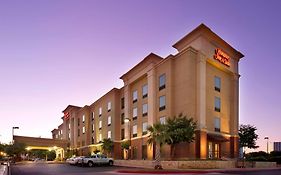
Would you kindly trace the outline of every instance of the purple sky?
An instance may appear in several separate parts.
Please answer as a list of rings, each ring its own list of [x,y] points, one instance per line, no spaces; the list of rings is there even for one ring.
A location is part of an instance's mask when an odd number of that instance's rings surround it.
[[[152,51],[164,57],[176,52],[172,45],[201,23],[204,23],[236,49],[242,52],[245,56],[240,63],[240,123],[255,125],[258,129],[260,149],[265,150],[265,144],[264,137],[269,135],[270,141],[281,141],[280,129],[281,119],[281,84],[280,80],[281,70],[281,10],[281,1],[266,0],[262,1],[197,1],[158,0],[136,1],[114,1],[100,1],[88,0],[78,1],[62,0],[58,1],[54,0],[44,1],[33,0],[19,1],[0,1],[0,78],[1,82],[0,101],[0,142],[7,142],[11,140],[11,126],[19,126],[21,130],[16,130],[15,134],[32,136],[51,137],[51,131],[61,123],[62,110],[69,104],[82,106],[90,104],[114,87],[122,87],[122,81],[118,78]]]

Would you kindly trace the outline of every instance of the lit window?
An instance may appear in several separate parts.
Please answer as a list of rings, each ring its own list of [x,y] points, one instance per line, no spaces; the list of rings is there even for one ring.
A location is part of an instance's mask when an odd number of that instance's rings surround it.
[[[148,124],[147,122],[144,122],[142,128],[143,129],[142,133],[143,135],[147,134],[147,130]]]
[[[102,134],[100,132],[99,137],[99,142],[102,142]]]
[[[103,115],[102,114],[102,107],[100,107],[99,110],[99,116]]]
[[[69,132],[68,136],[69,140],[71,138],[71,134]]]
[[[148,104],[143,104],[142,108],[142,112],[143,116],[147,116],[148,112]]]
[[[134,108],[133,111],[133,120],[137,119],[137,108]]]
[[[111,116],[108,116],[108,126],[111,125]]]
[[[92,132],[94,132],[94,128],[95,128],[94,124],[92,124]]]
[[[142,88],[142,94],[143,98],[146,98],[148,95],[148,86],[146,83]]]
[[[83,115],[82,117],[82,121],[84,124],[85,120],[85,115]]]
[[[159,99],[159,111],[161,111],[165,109],[166,105],[166,103],[165,96],[160,96]]]
[[[63,134],[63,130],[61,130],[61,136]]]
[[[160,123],[162,124],[166,124],[166,120],[165,116],[161,116],[163,117],[160,117]]]
[[[82,129],[84,135],[85,132],[85,127],[84,125]]]
[[[99,121],[99,129],[103,128],[102,127],[102,121]]]
[[[108,138],[111,139],[111,131],[108,131]]]
[[[215,97],[215,111],[220,112],[221,110],[221,99],[219,97]]]
[[[159,90],[161,90],[165,88],[166,81],[166,77],[165,74],[163,74],[159,76]]]
[[[133,103],[137,102],[137,97],[138,99],[137,94],[137,90],[133,91]]]
[[[220,128],[221,124],[220,118],[216,117],[215,117],[214,121],[215,131],[220,132]]]
[[[137,135],[137,125],[133,125],[133,137],[136,137]]]
[[[94,120],[94,112],[92,112],[92,120]]]
[[[111,111],[111,102],[108,102],[107,110],[110,111]]]
[[[215,90],[219,92],[220,92],[221,88],[221,78],[217,76],[215,76],[214,80],[215,86]]]

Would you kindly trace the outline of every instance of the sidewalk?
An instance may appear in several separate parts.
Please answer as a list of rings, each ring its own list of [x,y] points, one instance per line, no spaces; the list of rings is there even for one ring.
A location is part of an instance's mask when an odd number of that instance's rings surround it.
[[[177,169],[179,170],[172,169],[174,170],[168,169],[159,170],[139,168],[133,169],[121,169],[116,171],[117,173],[132,174],[198,174],[217,173],[222,173],[237,172],[244,171],[242,172],[257,171],[272,170],[276,170],[281,169],[280,167],[275,167],[277,168],[242,168],[224,169],[184,169]]]
[[[7,165],[0,165],[0,175],[7,175]]]

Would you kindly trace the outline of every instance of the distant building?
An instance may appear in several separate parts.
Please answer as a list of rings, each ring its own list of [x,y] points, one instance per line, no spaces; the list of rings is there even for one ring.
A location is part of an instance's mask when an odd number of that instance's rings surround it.
[[[274,142],[274,147],[273,151],[281,151],[281,142]]]

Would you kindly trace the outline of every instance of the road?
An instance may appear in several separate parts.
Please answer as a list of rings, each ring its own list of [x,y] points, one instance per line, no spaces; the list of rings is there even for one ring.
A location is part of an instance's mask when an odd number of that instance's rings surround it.
[[[89,168],[91,167],[81,167],[73,166],[66,164],[58,164],[36,163],[24,163],[26,164],[22,164],[14,165],[12,167],[12,175],[94,175],[92,174],[99,175],[107,175],[120,174],[127,175],[129,174],[117,173],[116,171],[121,169],[124,170],[124,169],[129,170],[134,170],[137,168],[133,168],[115,167],[116,166],[111,167],[107,166],[95,167]],[[215,172],[209,173],[202,173],[205,175],[281,175],[281,169],[271,170],[253,170],[251,171],[247,170],[239,169],[239,171],[228,171],[216,173]],[[198,175],[198,173],[185,173],[188,174],[196,174]],[[177,175],[181,175],[179,174],[177,173]]]

